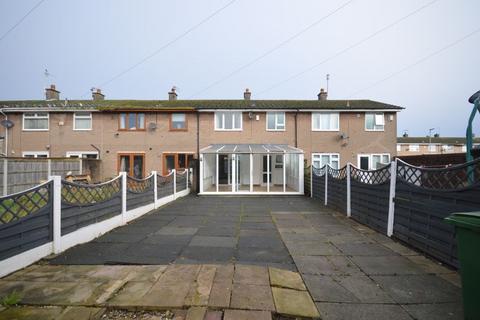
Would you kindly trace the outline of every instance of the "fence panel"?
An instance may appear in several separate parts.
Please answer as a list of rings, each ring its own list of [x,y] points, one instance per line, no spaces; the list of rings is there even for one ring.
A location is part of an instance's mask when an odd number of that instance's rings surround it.
[[[328,166],[328,206],[345,213],[347,209],[347,182],[346,175],[347,171],[345,165],[342,169],[335,169]]]
[[[304,168],[304,195],[310,197],[311,195],[311,178],[312,180],[311,173],[311,167],[309,166]]]
[[[180,172],[177,171],[175,172],[176,176],[176,192],[179,192],[187,189],[186,182],[187,184],[187,170]]]
[[[62,198],[61,221],[61,232],[62,236],[77,230],[83,227],[105,220],[122,213],[121,202],[121,179],[118,177],[110,181],[101,184],[89,185],[62,181]]]
[[[453,212],[472,211],[477,211],[480,206],[480,159],[470,163],[443,169],[431,169],[414,167],[399,160],[397,170],[397,183],[395,199],[395,214],[393,236],[401,240],[451,266],[458,267],[457,246],[455,238],[454,227],[446,223],[442,220]]]
[[[356,220],[376,230],[385,234],[387,231],[390,187],[390,186],[390,165],[381,169],[369,171],[359,169],[351,165],[351,217]]]
[[[172,195],[174,194],[173,175],[173,173],[168,174],[170,175],[165,176],[157,175],[157,198],[160,199],[167,196]]]
[[[53,183],[50,181],[34,188],[15,194],[0,198],[0,260],[8,258],[52,241],[53,239]]]
[[[153,175],[152,175],[144,179],[138,179],[131,177],[127,176],[127,210],[131,210],[140,207],[153,203],[154,199],[153,179]]]
[[[325,184],[326,170],[326,166],[325,166],[321,168],[312,167],[312,197],[319,200],[324,201],[325,199]]]

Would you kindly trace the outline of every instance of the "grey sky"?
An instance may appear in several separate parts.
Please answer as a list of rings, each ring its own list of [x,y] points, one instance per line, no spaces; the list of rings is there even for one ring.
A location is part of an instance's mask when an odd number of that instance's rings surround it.
[[[241,98],[243,90],[248,87],[257,99],[315,99],[320,87],[326,87],[325,74],[331,74],[329,99],[366,98],[400,105],[407,108],[399,116],[398,133],[408,130],[411,135],[426,135],[429,128],[436,127],[442,135],[463,135],[471,108],[466,99],[480,87],[478,76],[480,32],[411,68],[367,90],[362,90],[480,28],[477,15],[480,10],[480,0],[439,0],[381,33],[342,54],[338,53],[433,0],[356,0],[260,60],[207,90],[203,89],[283,42],[348,1],[237,0],[212,18],[144,63],[101,88],[109,99],[165,99],[172,84],[178,87],[179,98],[218,99]],[[0,99],[43,99],[43,88],[49,83],[55,83],[61,92],[62,98],[89,98],[89,88],[98,86],[157,50],[232,0],[187,1],[92,1],[46,0],[0,42]],[[0,37],[34,6],[39,0],[9,1],[0,1]],[[331,57],[328,61],[293,79],[267,90],[273,86]],[[480,122],[477,118],[475,132],[480,135]],[[52,76],[47,80],[43,72],[46,67]]]

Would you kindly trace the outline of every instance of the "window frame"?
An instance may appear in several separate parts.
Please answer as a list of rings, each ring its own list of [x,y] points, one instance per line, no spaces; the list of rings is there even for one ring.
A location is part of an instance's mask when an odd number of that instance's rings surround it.
[[[91,131],[93,127],[93,117],[92,112],[83,112],[89,114],[88,118],[87,116],[79,116],[76,114],[82,112],[80,111],[78,112],[74,112],[73,115],[73,130],[76,131]],[[90,127],[86,129],[84,129],[76,128],[76,121],[78,116],[79,118],[77,119],[81,119],[84,120],[89,119],[90,121]]]
[[[277,131],[281,132],[286,131],[286,114],[285,112],[277,111],[273,111],[271,112],[266,112],[266,131],[271,131],[275,132]],[[271,117],[273,114],[274,118],[274,127],[276,127],[272,129],[268,127],[269,122],[268,121],[269,114]],[[278,121],[278,115],[281,114],[283,115],[283,129],[278,129],[279,122]]]
[[[311,154],[311,164],[313,167],[315,159],[314,160],[315,156],[319,156],[321,162],[321,157],[324,156],[329,156],[329,165],[333,168],[332,164],[331,166],[332,160],[332,156],[336,156],[337,158],[338,164],[338,168],[334,168],[339,170],[340,166],[340,154],[338,153],[320,153],[316,152]],[[316,166],[315,168],[317,168]]]
[[[24,112],[22,115],[22,131],[49,131],[49,113],[47,112]],[[46,119],[47,121],[47,128],[45,129],[31,129],[25,128],[26,113],[27,114],[34,114],[37,116],[33,116],[27,117],[27,121],[29,119]],[[38,117],[38,114],[46,114],[46,117]]]
[[[373,168],[373,156],[380,156],[380,158],[383,158],[383,156],[388,156],[389,160],[386,164],[387,166],[389,162],[390,163],[392,158],[390,153],[370,153],[372,154],[360,153],[362,154],[357,154],[357,167],[360,168],[360,158],[363,157],[368,157],[368,170],[378,170],[378,168]]]
[[[170,113],[169,118],[169,131],[188,131],[188,124],[187,115],[186,113],[178,112],[172,112],[174,113]],[[184,122],[185,124],[184,128],[175,128],[172,126],[173,122],[173,115],[175,114],[183,114],[184,116]]]
[[[385,118],[385,113],[383,112],[366,112],[365,115],[365,131],[374,132],[381,132],[385,131],[385,123],[386,125]],[[368,129],[367,126],[367,115],[373,115],[374,119],[374,122],[373,129]],[[383,124],[381,129],[377,129],[374,127],[379,126],[381,126],[376,124],[376,115],[380,115],[380,113],[383,117]]]
[[[49,151],[25,151],[23,152],[22,153],[22,158],[49,158]],[[40,155],[46,156],[47,157],[37,157]],[[33,157],[30,157],[26,155],[33,155]]]
[[[120,173],[121,161],[121,157],[124,156],[128,156],[130,160],[129,160],[131,164],[135,163],[134,162],[134,157],[137,156],[141,156],[142,158],[142,163],[143,167],[142,174],[142,178],[145,178],[146,166],[146,154],[143,152],[131,152],[133,153],[127,152],[118,152],[117,155],[117,173]],[[130,168],[129,172],[126,174],[132,177],[134,176],[133,169],[134,171],[134,167],[135,166],[131,165]]]
[[[99,159],[99,152],[97,151],[68,151],[66,152],[66,156],[67,158],[71,158],[90,159],[94,159],[92,158],[83,157],[83,155],[89,154],[93,155],[97,155],[95,159]]]
[[[214,130],[217,131],[243,131],[243,112],[241,111],[215,111],[214,114]],[[234,125],[234,114],[239,112],[240,116],[240,128],[225,129],[225,115],[229,113],[232,117],[232,122]],[[221,128],[217,127],[217,117],[220,115],[218,114],[222,114],[222,123],[223,127]]]
[[[340,131],[340,112],[312,112],[311,115],[311,130],[314,131],[319,132],[323,131],[330,132],[336,132]],[[337,128],[335,129],[322,129],[321,126],[321,116],[323,115],[327,115],[332,116],[330,115],[335,115],[337,116],[337,120],[336,125],[337,123]],[[320,123],[319,121],[320,126],[319,128],[315,128],[315,119],[316,115],[320,117]],[[329,120],[329,124],[330,126],[330,122]]]
[[[409,144],[408,151],[411,152],[420,152],[420,144]]]
[[[122,112],[118,113],[118,131],[136,132],[137,131],[146,131],[146,113],[142,112]],[[143,128],[141,129],[138,128],[134,129],[129,129],[128,127],[128,123],[129,115],[131,114],[135,114],[135,122],[138,126],[139,122],[138,121],[138,116],[139,114],[143,114]],[[125,128],[121,129],[121,120],[122,114],[126,114],[125,123]]]
[[[185,169],[189,168],[190,164],[189,156],[190,157],[191,156],[192,157],[191,161],[194,162],[193,158],[194,154],[193,152],[164,152],[166,153],[162,153],[162,171],[165,176],[169,174],[171,174],[170,173],[167,168],[167,163],[166,159],[169,155],[174,157],[174,162],[176,172],[177,171],[181,169]],[[178,164],[179,164],[178,161],[179,155],[184,155],[185,157],[185,168],[181,168]]]

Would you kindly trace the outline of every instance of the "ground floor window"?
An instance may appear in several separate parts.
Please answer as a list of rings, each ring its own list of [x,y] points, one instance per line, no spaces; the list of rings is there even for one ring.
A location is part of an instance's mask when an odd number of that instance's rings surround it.
[[[118,153],[118,172],[126,172],[130,176],[139,179],[143,178],[145,175],[145,153]]]
[[[22,156],[25,158],[48,158],[49,156],[49,152],[47,151],[26,151],[22,153]]]
[[[338,153],[312,153],[312,163],[314,167],[319,168],[320,168],[328,164],[333,168],[335,169],[339,169],[340,163],[340,157]]]
[[[73,152],[66,152],[66,157],[71,158],[79,158],[94,159],[98,159],[99,157],[98,152],[94,151],[82,151],[78,152],[77,151]]]
[[[163,174],[166,175],[168,174],[174,169],[178,171],[183,170],[189,167],[190,164],[193,160],[193,154],[187,153],[164,153],[163,156]]]
[[[367,170],[374,170],[382,168],[390,162],[390,154],[384,153],[386,154],[362,154],[358,155],[358,166],[360,169]]]

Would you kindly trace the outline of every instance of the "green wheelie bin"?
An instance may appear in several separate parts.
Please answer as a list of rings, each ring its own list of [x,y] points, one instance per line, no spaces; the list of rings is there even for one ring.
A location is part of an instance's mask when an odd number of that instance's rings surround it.
[[[464,313],[465,319],[480,319],[480,232],[480,212],[467,212],[463,213],[454,213],[445,219],[446,222],[455,226],[456,234],[458,245],[458,255],[460,263],[460,270],[462,286]]]

